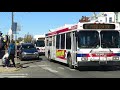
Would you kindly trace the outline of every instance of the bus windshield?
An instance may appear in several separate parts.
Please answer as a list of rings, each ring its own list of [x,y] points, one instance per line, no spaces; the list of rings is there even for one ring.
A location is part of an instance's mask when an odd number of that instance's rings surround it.
[[[44,47],[45,45],[44,41],[38,40],[36,42],[36,47]]]
[[[90,31],[79,31],[78,36],[78,47],[81,48],[98,48],[100,45],[99,33],[97,31],[93,31],[89,30]]]
[[[100,32],[101,38],[101,47],[104,48],[119,48],[119,32],[114,30],[115,31],[111,30],[113,31],[102,31]]]

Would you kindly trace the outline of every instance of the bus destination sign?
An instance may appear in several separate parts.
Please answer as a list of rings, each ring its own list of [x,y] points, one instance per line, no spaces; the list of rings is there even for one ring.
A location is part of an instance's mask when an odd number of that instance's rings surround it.
[[[99,24],[95,23],[97,24],[85,24],[83,25],[83,29],[115,29],[115,24]]]

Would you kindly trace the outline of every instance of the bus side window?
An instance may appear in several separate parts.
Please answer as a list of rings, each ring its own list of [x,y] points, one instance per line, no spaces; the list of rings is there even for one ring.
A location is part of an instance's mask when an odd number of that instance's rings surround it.
[[[67,33],[66,36],[66,49],[71,49],[71,33]]]
[[[49,39],[49,46],[52,46],[52,35]]]
[[[59,49],[60,39],[60,35],[56,35],[56,49]]]
[[[61,34],[61,49],[65,49],[65,34]]]
[[[46,42],[46,46],[48,46],[49,41],[47,37]]]
[[[52,46],[52,41],[49,41],[49,46]]]
[[[53,46],[55,46],[55,36],[53,36]]]

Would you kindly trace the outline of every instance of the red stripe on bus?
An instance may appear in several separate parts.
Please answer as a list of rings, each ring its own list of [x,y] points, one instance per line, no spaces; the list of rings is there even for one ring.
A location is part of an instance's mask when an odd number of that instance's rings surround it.
[[[48,32],[48,36],[61,33],[63,32],[70,31],[68,30],[70,29],[66,28],[64,29],[63,29],[56,31],[49,33]]]
[[[86,57],[106,57],[104,56],[108,57],[111,57],[116,55],[113,53],[108,53],[104,55],[91,54],[87,54]]]
[[[60,30],[54,31],[47,34],[48,36],[61,33],[66,32],[72,30],[77,29],[77,25],[73,25],[75,26],[71,26],[69,30],[69,28],[65,28]]]

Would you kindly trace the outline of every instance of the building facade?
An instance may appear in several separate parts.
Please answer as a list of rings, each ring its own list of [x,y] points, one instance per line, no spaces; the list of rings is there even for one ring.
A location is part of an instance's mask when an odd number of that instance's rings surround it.
[[[90,21],[93,22],[104,22],[109,23],[120,22],[120,12],[101,12],[99,13],[95,15],[95,14],[94,12],[93,16],[90,17]]]

